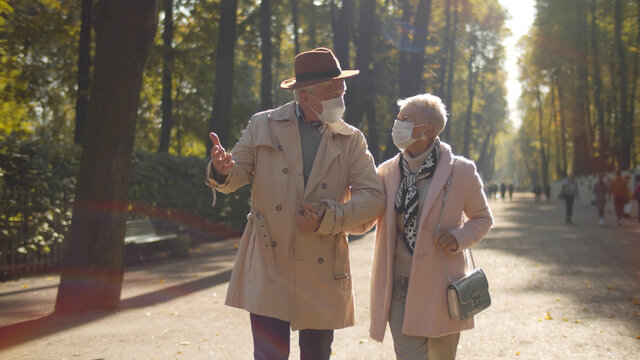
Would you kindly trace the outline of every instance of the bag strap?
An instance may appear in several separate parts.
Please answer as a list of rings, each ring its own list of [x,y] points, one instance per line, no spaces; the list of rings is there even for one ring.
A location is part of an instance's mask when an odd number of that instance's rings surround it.
[[[443,215],[445,205],[447,198],[448,193],[451,183],[453,169],[457,160],[454,156],[454,160],[452,168],[447,181],[444,188],[443,198],[442,202],[439,216],[435,232],[434,237],[438,235],[440,231],[441,220]],[[450,273],[446,265],[446,261],[442,249],[437,245],[440,255],[442,261],[450,284],[453,282],[451,278]],[[471,249],[472,248],[468,248],[471,259],[473,268],[472,270],[476,268],[475,263]]]

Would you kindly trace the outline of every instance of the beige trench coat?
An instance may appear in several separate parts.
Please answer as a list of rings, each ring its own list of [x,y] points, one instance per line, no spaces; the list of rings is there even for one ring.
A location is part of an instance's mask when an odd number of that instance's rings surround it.
[[[402,331],[406,335],[426,337],[438,337],[473,328],[474,320],[451,320],[448,315],[446,291],[448,284],[447,274],[434,239],[442,202],[443,190],[450,173],[452,173],[451,184],[441,222],[441,231],[448,231],[456,237],[459,247],[455,254],[445,254],[446,265],[453,279],[459,279],[465,272],[465,256],[463,250],[471,247],[481,241],[493,224],[493,219],[483,192],[482,182],[472,161],[456,156],[457,160],[453,166],[453,156],[449,145],[441,142],[441,156],[428,189],[421,212],[405,306],[405,313]],[[394,204],[401,179],[398,163],[399,155],[382,164],[378,169],[380,175],[384,182],[386,191],[386,211],[378,217],[371,275],[371,314],[370,335],[374,340],[383,341],[390,308],[393,283],[394,255],[396,244],[396,216]],[[463,222],[462,213],[468,220]]]
[[[257,314],[290,322],[292,329],[336,329],[354,325],[354,303],[346,232],[362,229],[361,225],[373,219],[384,210],[384,190],[363,135],[357,128],[349,127],[351,135],[336,134],[325,128],[306,187],[304,185],[302,152],[298,121],[295,115],[295,103],[291,102],[279,108],[254,115],[231,153],[236,164],[222,185],[207,177],[209,185],[215,190],[227,194],[248,183],[253,181],[251,211],[238,249],[225,304]],[[327,207],[318,231],[310,233],[300,232],[293,217],[303,203],[323,201]]]

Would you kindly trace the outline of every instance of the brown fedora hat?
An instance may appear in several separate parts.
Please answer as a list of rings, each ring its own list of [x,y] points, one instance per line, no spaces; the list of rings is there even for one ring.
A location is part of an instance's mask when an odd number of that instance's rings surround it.
[[[294,62],[295,77],[282,81],[280,87],[286,89],[292,89],[299,88],[335,79],[342,79],[352,77],[359,74],[359,70],[342,70],[338,60],[330,49],[322,47],[312,50],[300,53],[295,57]]]

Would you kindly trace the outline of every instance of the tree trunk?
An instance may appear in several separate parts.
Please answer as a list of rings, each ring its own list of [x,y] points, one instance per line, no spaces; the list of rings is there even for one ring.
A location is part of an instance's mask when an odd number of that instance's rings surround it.
[[[636,140],[634,134],[634,129],[633,125],[635,122],[635,105],[636,93],[638,77],[638,69],[639,65],[638,52],[633,52],[633,73],[631,83],[631,93],[629,101],[629,111],[630,117],[629,122],[631,125],[631,132],[630,136],[631,142],[630,146],[631,150],[631,159],[632,167],[634,168],[638,167],[635,149],[635,144]],[[636,23],[640,24],[640,0],[636,0]],[[639,25],[637,29],[636,40],[636,45],[640,47],[640,27]]]
[[[98,3],[96,11],[96,36],[95,67],[83,144],[83,150],[77,182],[72,222],[69,233],[64,243],[64,263],[56,303],[56,312],[80,312],[92,309],[115,309],[119,303],[123,277],[123,254],[129,177],[131,165],[140,92],[145,59],[154,39],[157,23],[157,0],[104,0]]]
[[[550,104],[551,108],[552,120],[554,125],[555,131],[555,142],[554,140],[555,148],[555,153],[556,175],[558,176],[563,172],[561,164],[561,157],[560,138],[561,136],[556,109],[555,87],[552,83],[550,87],[551,99]]]
[[[596,111],[598,134],[598,147],[599,157],[604,160],[608,159],[610,150],[609,149],[608,138],[606,135],[605,128],[604,109],[602,103],[602,84],[600,64],[598,48],[597,35],[596,8],[596,0],[591,0],[591,36],[592,50],[593,80],[594,104]]]
[[[403,87],[406,86],[408,69],[410,41],[408,31],[401,31],[399,58],[398,77],[398,89],[400,98],[403,98]],[[410,0],[401,0],[402,16],[402,22],[404,27],[408,29],[410,28],[411,17],[412,9]]]
[[[576,57],[573,68],[574,88],[572,92],[571,103],[572,106],[571,111],[573,130],[573,141],[574,149],[580,151],[574,151],[573,164],[573,173],[576,175],[582,175],[590,173],[592,160],[591,151],[591,145],[588,140],[587,114],[586,109],[585,100],[588,96],[587,90],[588,86],[588,75],[586,59],[586,55]],[[588,46],[588,41],[585,35],[588,31],[586,15],[586,0],[578,0],[575,6],[577,25],[574,31],[575,46],[579,54],[583,54],[587,54]]]
[[[76,102],[76,114],[74,136],[74,140],[76,144],[82,144],[84,126],[87,116],[87,104],[89,100],[90,75],[91,59],[91,39],[92,17],[92,0],[82,0],[81,21],[81,25],[79,43],[78,69],[77,78],[78,90]]]
[[[468,100],[464,126],[462,155],[466,157],[470,157],[471,126],[473,111],[473,104],[475,93],[475,86],[478,75],[478,69],[474,70],[474,65],[477,54],[477,39],[474,37],[471,51],[468,63],[468,79],[467,84]]]
[[[629,117],[627,104],[628,98],[628,84],[626,63],[624,47],[622,36],[622,0],[615,0],[615,23],[614,27],[615,33],[615,43],[617,59],[616,75],[618,82],[617,86],[619,91],[618,102],[618,112],[619,116],[618,123],[620,138],[620,148],[618,162],[620,169],[624,170],[629,169],[630,163],[631,145]]]
[[[538,104],[538,136],[540,144],[540,162],[542,181],[543,189],[547,186],[549,181],[548,174],[548,162],[546,153],[545,148],[545,141],[543,129],[545,128],[543,122],[544,118],[543,105],[539,85],[536,89],[536,96]]]
[[[381,160],[379,156],[380,148],[380,142],[376,117],[375,102],[374,95],[366,99],[364,104],[365,108],[366,117],[368,122],[368,134],[367,138],[369,151],[370,151],[373,157],[376,164],[380,164]]]
[[[356,55],[355,68],[360,69],[360,74],[351,81],[352,86],[347,94],[349,107],[348,105],[345,115],[345,121],[357,127],[360,123],[365,110],[365,100],[373,101],[374,93],[374,82],[373,74],[371,70],[373,30],[375,21],[375,1],[363,1],[360,5],[358,32],[356,47]]]
[[[261,108],[264,110],[269,109],[273,107],[272,96],[271,90],[272,86],[271,59],[272,59],[271,34],[271,0],[262,0],[260,7],[260,32],[261,40],[262,62],[262,69],[261,88],[260,92],[261,98]]]
[[[409,57],[408,67],[404,69],[400,84],[400,98],[404,98],[415,95],[421,92],[421,84],[424,71],[425,55],[425,51],[427,44],[429,32],[429,28],[432,0],[419,0],[414,21],[414,29],[413,38],[411,44],[411,51]]]
[[[482,143],[480,148],[478,161],[476,162],[477,168],[480,174],[485,174],[489,173],[489,165],[491,162],[489,158],[489,154],[488,152],[489,146],[493,143],[494,133],[495,129],[494,122],[491,121],[489,130],[486,135]]]
[[[557,84],[558,98],[560,107],[559,118],[560,118],[561,144],[562,173],[560,174],[562,178],[566,177],[568,173],[567,145],[566,142],[567,133],[565,123],[565,95],[563,91],[563,87],[561,85],[561,81],[558,76],[556,79]]]
[[[443,40],[442,47],[439,52],[440,56],[439,55],[440,60],[436,82],[434,91],[435,95],[443,99],[444,97],[444,88],[446,80],[447,68],[447,62],[449,50],[450,43],[449,36],[450,38],[451,18],[450,10],[451,6],[451,0],[445,0],[445,23],[443,31]]]
[[[164,0],[164,15],[163,50],[162,97],[162,119],[160,139],[158,149],[158,153],[167,153],[170,146],[171,133],[173,125],[172,112],[173,108],[172,99],[172,83],[174,63],[173,47],[172,44],[174,35],[173,22],[173,0]]]
[[[311,16],[308,20],[308,39],[307,46],[309,49],[313,49],[317,47],[316,44],[316,38],[317,28],[316,24],[317,20],[315,16]],[[308,12],[311,14],[316,14],[316,5],[314,4],[314,0],[309,0],[310,11]]]
[[[291,0],[292,10],[292,21],[293,25],[294,41],[294,49],[295,53],[294,56],[300,53],[299,36],[299,31],[298,16],[299,14],[298,9],[298,5],[297,0]]]
[[[228,142],[230,133],[233,86],[234,59],[236,40],[236,24],[237,0],[222,0],[220,10],[219,29],[216,56],[216,81],[211,120],[209,126],[210,129],[217,134],[223,146],[229,146]],[[206,157],[209,153],[212,145],[207,133],[206,141],[207,146]]]
[[[333,34],[334,52],[340,63],[342,69],[349,69],[349,55],[350,25],[353,20],[353,15],[354,7],[353,0],[343,0],[343,4],[333,27]]]
[[[450,40],[451,44],[449,48],[448,61],[449,62],[448,67],[447,81],[444,101],[449,113],[447,124],[444,130],[444,139],[451,143],[452,134],[453,114],[453,102],[452,98],[453,94],[454,66],[454,59],[456,46],[456,34],[458,19],[458,0],[453,0],[454,13],[453,18],[452,35]]]
[[[400,35],[400,48],[398,62],[398,93],[401,99],[404,90],[402,86],[406,86],[407,68],[409,59],[408,54],[408,50],[410,46],[410,42],[408,34],[406,31],[402,31]],[[400,0],[402,11],[402,22],[404,27],[409,28],[412,11],[410,0]],[[397,153],[397,147],[395,146],[391,135],[391,131],[387,132],[386,147],[384,154],[384,158],[387,159]],[[390,103],[391,111],[392,114],[397,114],[397,105],[394,103]]]

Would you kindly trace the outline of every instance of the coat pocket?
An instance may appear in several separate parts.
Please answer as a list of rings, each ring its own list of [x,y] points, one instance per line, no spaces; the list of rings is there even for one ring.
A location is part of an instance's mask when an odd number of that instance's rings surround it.
[[[248,216],[253,222],[253,226],[251,234],[250,268],[251,272],[264,272],[270,281],[274,282],[276,278],[275,259],[273,248],[266,220],[258,213],[252,213]]]

